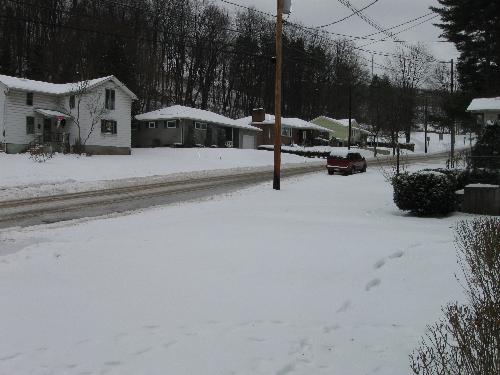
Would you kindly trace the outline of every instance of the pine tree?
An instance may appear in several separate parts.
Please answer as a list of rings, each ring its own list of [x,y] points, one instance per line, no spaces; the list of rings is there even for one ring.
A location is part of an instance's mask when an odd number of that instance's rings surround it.
[[[441,16],[442,23],[438,25],[443,31],[443,36],[455,44],[460,54],[458,68],[460,75],[459,80],[463,90],[469,92],[471,96],[495,96],[500,95],[500,0],[437,0],[442,7],[431,7],[432,10]]]

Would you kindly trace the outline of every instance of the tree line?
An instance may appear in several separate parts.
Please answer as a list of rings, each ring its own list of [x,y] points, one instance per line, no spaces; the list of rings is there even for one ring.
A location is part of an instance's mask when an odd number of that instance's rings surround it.
[[[254,107],[263,107],[271,110],[274,106],[274,79],[275,27],[273,19],[255,11],[245,10],[233,14],[211,2],[195,0],[0,0],[0,73],[53,82],[69,82],[114,74],[141,98],[133,111],[146,111],[174,103],[212,110],[232,117],[247,115]],[[301,28],[287,27],[284,38],[285,65],[283,74],[285,113],[291,116],[312,117],[321,113],[347,113],[347,102],[344,98],[348,81],[362,82],[366,73],[350,42],[342,40],[328,40]]]
[[[0,0],[0,74],[11,75],[52,82],[73,82],[113,74],[140,97],[133,109],[134,114],[173,104],[179,104],[206,109],[232,117],[248,116],[253,108],[262,107],[269,111],[274,110],[275,38],[275,18],[255,10],[247,9],[231,12],[214,2],[203,0]],[[402,131],[408,135],[414,124],[423,122],[424,106],[429,108],[427,119],[436,126],[451,127],[451,118],[463,117],[465,103],[472,93],[492,92],[477,86],[487,78],[475,81],[465,56],[459,62],[460,95],[449,95],[449,75],[446,67],[437,63],[423,45],[397,48],[385,61],[384,74],[370,76],[363,55],[350,40],[327,36],[319,31],[286,23],[284,35],[283,102],[285,116],[310,119],[323,114],[345,119],[349,112],[349,90],[352,94],[352,112],[358,120],[372,125],[375,133],[394,135]],[[439,0],[443,7],[434,10],[442,15],[444,34],[453,41],[461,26],[453,26],[458,0]],[[487,50],[488,72],[499,69],[494,56],[500,50],[480,42],[481,51]],[[470,47],[464,54],[471,55],[474,48]]]

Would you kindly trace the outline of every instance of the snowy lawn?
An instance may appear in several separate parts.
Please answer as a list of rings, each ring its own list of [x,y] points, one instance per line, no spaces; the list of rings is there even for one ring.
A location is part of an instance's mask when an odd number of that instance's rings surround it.
[[[258,374],[398,375],[409,374],[408,355],[417,344],[427,325],[440,317],[440,306],[450,300],[463,298],[453,275],[457,270],[452,229],[461,216],[457,215],[442,219],[406,217],[392,204],[392,191],[377,168],[366,173],[347,177],[317,174],[284,180],[282,192],[275,192],[266,184],[209,200],[153,209],[131,215],[29,228],[0,231],[0,374],[115,374],[119,375]]]
[[[148,149],[133,149],[131,156],[95,156],[87,157],[83,156],[58,154],[52,159],[44,163],[34,163],[27,154],[6,155],[0,152],[0,200],[78,191],[108,187],[107,181],[169,175],[194,172],[235,169],[239,170],[250,167],[273,166],[273,153],[255,150],[227,149],[186,149],[164,148]],[[296,163],[317,162],[317,160],[305,158],[294,155],[283,155],[283,163]]]

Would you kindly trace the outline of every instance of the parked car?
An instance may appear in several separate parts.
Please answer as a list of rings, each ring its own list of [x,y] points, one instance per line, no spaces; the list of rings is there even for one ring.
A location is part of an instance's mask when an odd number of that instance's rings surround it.
[[[358,172],[366,172],[367,167],[367,163],[365,158],[361,156],[361,154],[356,152],[352,152],[340,153],[333,151],[327,158],[327,166],[328,174],[332,175],[336,172],[341,173],[345,175],[352,174]]]

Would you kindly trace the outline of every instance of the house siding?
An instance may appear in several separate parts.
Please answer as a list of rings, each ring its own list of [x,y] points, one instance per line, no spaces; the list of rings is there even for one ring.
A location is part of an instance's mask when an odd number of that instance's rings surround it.
[[[179,119],[177,129],[168,129],[164,128],[164,120],[154,121],[158,124],[158,128],[149,129],[149,121],[143,121],[139,123],[137,134],[135,135],[137,147],[160,147],[171,146],[175,144],[181,144],[187,147],[192,147],[199,145],[208,147],[212,146],[225,147],[226,140],[230,140],[228,134],[232,133],[233,147],[238,148],[242,145],[243,135],[251,135],[255,137],[255,132],[248,130],[223,126],[211,123],[207,123],[207,130],[203,130],[195,129],[194,125],[195,121],[186,119]]]
[[[26,96],[27,92],[12,90],[6,96],[5,111],[6,109],[5,122],[5,140],[7,144],[26,145],[35,139],[33,134],[26,134],[26,117],[31,116],[35,118],[35,133],[41,132],[43,123],[43,117],[35,112],[36,108],[58,110],[58,101],[57,97],[46,94],[34,93],[33,100],[33,106],[26,105]]]
[[[99,149],[95,147],[103,147],[104,150],[109,150],[113,147],[130,149],[131,145],[131,112],[132,98],[113,82],[108,82],[91,90],[88,94],[83,97],[80,106],[80,115],[79,119],[82,141],[85,141],[90,132],[90,135],[85,146],[93,147],[94,152]],[[101,119],[117,121],[117,134],[105,134],[101,133],[101,120],[97,122],[91,133],[92,120],[90,112],[87,109],[92,100],[98,99],[100,106],[104,106],[106,89],[111,89],[115,90],[115,109],[107,112]],[[69,127],[70,139],[70,144],[74,144],[78,138],[78,127],[74,124]],[[69,112],[69,96],[64,96],[59,99],[59,103],[65,112]],[[76,108],[70,111],[72,116],[76,116]]]

